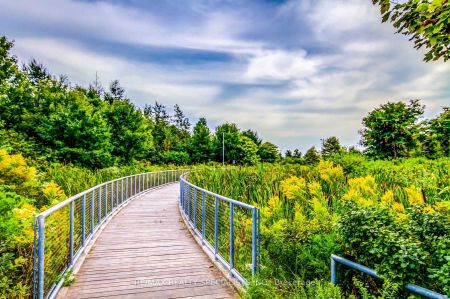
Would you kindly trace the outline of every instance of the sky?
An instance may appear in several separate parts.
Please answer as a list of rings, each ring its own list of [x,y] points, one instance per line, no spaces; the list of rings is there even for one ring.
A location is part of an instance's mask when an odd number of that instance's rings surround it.
[[[159,1],[117,0],[87,1],[51,0],[0,0],[0,34],[16,41],[12,52],[23,64],[33,58],[46,65],[53,74],[66,74],[74,85],[87,86],[95,80],[96,72],[102,85],[107,87],[112,80],[118,79],[131,100],[139,107],[159,101],[171,110],[174,104],[179,104],[192,123],[205,116],[211,129],[226,121],[236,123],[240,129],[255,129],[261,137],[278,145],[281,150],[299,148],[303,153],[312,145],[320,148],[320,139],[336,135],[345,146],[358,144],[362,119],[370,111],[382,103],[420,98],[426,106],[425,118],[433,117],[450,104],[450,62],[423,62],[424,51],[417,51],[407,37],[397,34],[390,23],[382,24],[378,8],[370,0],[230,1],[200,0],[185,1],[175,0]]]

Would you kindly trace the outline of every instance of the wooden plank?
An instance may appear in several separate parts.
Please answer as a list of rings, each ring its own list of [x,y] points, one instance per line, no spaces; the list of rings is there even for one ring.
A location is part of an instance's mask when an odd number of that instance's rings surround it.
[[[112,219],[98,238],[75,277],[75,283],[64,292],[59,293],[66,298],[187,298],[237,298],[236,292],[224,278],[219,270],[213,265],[185,227],[180,217],[178,209],[179,184],[172,184],[145,194],[131,202]]]

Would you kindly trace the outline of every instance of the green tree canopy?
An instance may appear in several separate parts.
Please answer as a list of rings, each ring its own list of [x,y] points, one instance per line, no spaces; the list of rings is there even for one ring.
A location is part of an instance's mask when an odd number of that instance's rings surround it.
[[[235,124],[231,123],[224,123],[226,124],[219,125],[216,129],[214,139],[214,149],[216,161],[222,161],[222,139],[224,133],[225,155],[225,163],[237,163],[240,159],[240,144],[239,138],[240,134],[239,130]]]
[[[443,58],[446,62],[450,57],[450,1],[446,0],[416,0],[400,1],[396,2],[389,0],[372,0],[373,3],[379,5],[383,22],[390,21],[396,29],[398,33],[402,33],[411,37],[417,49],[424,47],[428,49],[424,59],[425,61],[436,60]]]
[[[151,133],[152,123],[142,115],[142,113],[126,100],[115,99],[106,109],[105,115],[111,130],[112,137],[111,142],[113,146],[112,154],[118,157],[125,162],[130,162],[134,160],[140,160],[146,158],[149,152],[153,147],[153,138]]]
[[[259,157],[262,162],[274,163],[275,162],[279,159],[280,155],[277,146],[270,142],[264,142],[259,146],[258,153]]]
[[[243,135],[244,134],[240,134],[239,137],[239,143],[238,147],[239,151],[239,156],[238,163],[243,164],[252,165],[256,164],[260,161],[260,157],[258,155],[258,147],[253,140],[248,137]]]
[[[205,118],[200,118],[196,124],[193,131],[193,135],[191,140],[190,149],[191,158],[192,162],[197,163],[205,163],[210,161],[213,157],[213,146],[211,137],[211,133],[207,125],[207,122]]]
[[[322,150],[322,156],[326,158],[327,157],[331,155],[336,154],[342,151],[342,147],[341,146],[338,138],[334,136],[328,138],[326,138],[323,143]]]
[[[384,104],[370,112],[363,120],[364,128],[359,132],[362,136],[361,144],[366,146],[366,153],[373,157],[382,158],[392,158],[405,157],[410,155],[412,151],[416,148],[418,139],[419,126],[417,122],[419,117],[424,113],[424,106],[421,105],[419,100],[411,100],[408,105],[403,102],[390,103]]]
[[[315,148],[314,146],[307,150],[307,151],[305,154],[304,159],[307,164],[315,164],[319,163],[320,159],[320,155],[319,154]]]

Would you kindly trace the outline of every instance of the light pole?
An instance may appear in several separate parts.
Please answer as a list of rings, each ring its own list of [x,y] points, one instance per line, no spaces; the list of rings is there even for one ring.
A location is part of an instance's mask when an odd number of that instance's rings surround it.
[[[225,157],[224,158],[225,153],[224,138],[224,131],[222,134],[223,139],[222,137],[222,164],[224,167],[224,163]]]

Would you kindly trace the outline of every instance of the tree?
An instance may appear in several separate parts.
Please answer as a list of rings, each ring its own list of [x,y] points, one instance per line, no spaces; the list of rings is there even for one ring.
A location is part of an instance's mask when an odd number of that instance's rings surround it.
[[[260,158],[258,155],[258,147],[254,142],[253,140],[246,136],[240,133],[239,138],[239,143],[238,147],[239,151],[239,156],[238,163],[244,164],[253,165],[257,164],[260,160]]]
[[[51,76],[47,69],[43,64],[39,63],[34,59],[33,59],[26,65],[24,65],[23,69],[28,76],[29,80],[34,84],[36,84],[40,81],[43,80],[47,80],[51,79]]]
[[[126,100],[116,100],[108,106],[105,112],[105,116],[109,124],[112,136],[111,141],[113,148],[112,154],[127,163],[131,162],[134,160],[140,160],[146,158],[149,152],[153,147],[151,130],[152,126],[151,122],[147,119],[143,117],[142,113]]]
[[[292,151],[290,150],[286,150],[285,155],[286,158],[290,158],[294,155],[292,155]]]
[[[125,99],[125,91],[120,85],[119,81],[117,80],[114,80],[110,83],[109,90],[110,91],[105,94],[105,99],[108,103],[112,104],[111,103],[116,100],[121,100]]]
[[[450,109],[445,106],[443,112],[435,118],[428,121],[423,124],[422,147],[424,154],[429,158],[438,158],[444,156],[450,156]]]
[[[264,142],[259,146],[258,153],[259,157],[262,162],[274,163],[275,162],[279,159],[280,155],[277,146],[272,143],[268,142]]]
[[[214,147],[215,157],[216,161],[222,161],[222,139],[224,133],[225,153],[225,163],[237,163],[240,158],[240,151],[239,130],[235,124],[231,123],[224,123],[226,124],[219,125],[216,129],[214,139]]]
[[[39,118],[40,124],[36,129],[37,139],[44,148],[48,148],[51,154],[61,161],[71,162],[77,164],[94,168],[99,168],[109,166],[113,163],[111,156],[112,147],[111,142],[111,134],[107,123],[99,111],[93,109],[84,93],[77,90],[69,91],[69,92],[59,99],[59,104],[54,107],[47,117],[43,117]]]
[[[363,120],[364,128],[359,132],[362,136],[361,144],[366,146],[366,153],[371,156],[378,158],[392,158],[405,157],[410,155],[411,151],[415,149],[417,145],[419,128],[417,123],[418,119],[424,112],[424,106],[421,105],[419,100],[411,100],[408,105],[402,102],[390,103],[384,104],[370,112]]]
[[[416,0],[400,1],[392,5],[392,0],[372,0],[373,3],[380,6],[383,22],[390,21],[399,33],[410,36],[413,41],[416,49],[426,47],[429,51],[425,54],[424,61],[436,60],[443,58],[446,62],[450,57],[450,1],[446,0]]]
[[[310,164],[313,165],[319,163],[320,159],[320,156],[314,146],[307,150],[307,151],[305,154],[304,159],[306,163],[306,164]]]
[[[256,145],[260,146],[262,143],[262,139],[258,136],[257,132],[249,129],[250,130],[244,131],[241,134],[251,139]]]
[[[300,150],[298,149],[294,149],[294,151],[292,155],[292,157],[297,158],[301,158],[302,156],[302,154]]]
[[[174,106],[174,110],[175,114],[173,120],[177,129],[183,132],[188,132],[190,128],[190,124],[189,120],[184,114],[177,103]]]
[[[342,148],[339,141],[337,137],[333,136],[324,140],[323,146],[322,149],[322,155],[323,157],[327,157],[331,155],[336,154],[342,151]]]
[[[207,122],[205,118],[200,118],[196,124],[194,128],[193,135],[191,140],[190,149],[191,158],[192,162],[197,163],[204,163],[208,162],[212,159],[213,155],[213,150],[210,130],[207,125]]]

